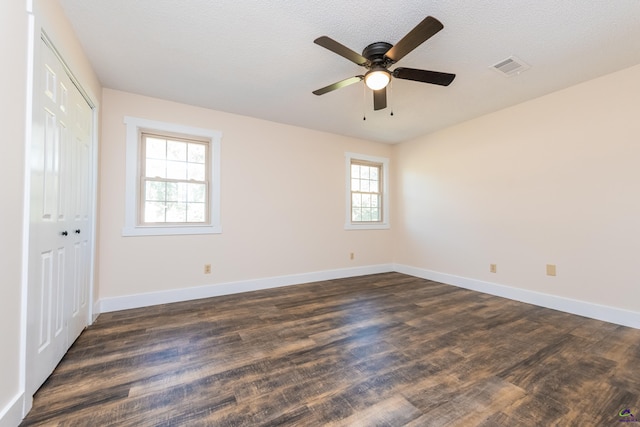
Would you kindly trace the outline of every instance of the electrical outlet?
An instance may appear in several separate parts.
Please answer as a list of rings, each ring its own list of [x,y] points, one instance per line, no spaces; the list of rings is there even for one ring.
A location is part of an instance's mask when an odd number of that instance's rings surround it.
[[[497,265],[495,264],[490,264],[490,272],[493,273],[497,273]]]
[[[211,274],[211,264],[205,264],[204,267],[204,274]]]
[[[352,252],[350,254],[350,260],[354,260],[355,256],[355,254],[356,253]]]
[[[547,264],[546,267],[546,274],[549,276],[556,276],[556,265],[554,264]]]

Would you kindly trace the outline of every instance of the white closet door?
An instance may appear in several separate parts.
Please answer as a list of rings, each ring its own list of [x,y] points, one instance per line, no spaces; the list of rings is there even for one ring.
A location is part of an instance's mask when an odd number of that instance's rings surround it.
[[[27,392],[34,393],[51,373],[73,342],[88,323],[92,235],[91,193],[92,189],[91,135],[92,115],[91,109],[69,77],[54,52],[43,41],[40,50],[41,55],[35,63],[37,79],[34,88],[33,138],[31,147],[30,218],[27,348]]]

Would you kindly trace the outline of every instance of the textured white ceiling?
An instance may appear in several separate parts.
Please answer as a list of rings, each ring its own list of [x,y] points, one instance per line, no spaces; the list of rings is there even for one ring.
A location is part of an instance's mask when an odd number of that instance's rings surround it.
[[[395,0],[64,0],[60,1],[104,87],[112,88],[248,116],[377,141],[396,143],[603,75],[640,63],[640,0]],[[374,112],[371,93],[359,83],[318,97],[311,91],[361,73],[364,69],[313,43],[314,39],[324,34],[360,53],[371,42],[386,41],[395,44],[428,14],[442,21],[445,28],[400,61],[398,66],[456,73],[458,78],[448,87],[395,79],[390,90],[389,108]],[[507,78],[493,71],[490,66],[514,54],[532,66],[522,74]]]

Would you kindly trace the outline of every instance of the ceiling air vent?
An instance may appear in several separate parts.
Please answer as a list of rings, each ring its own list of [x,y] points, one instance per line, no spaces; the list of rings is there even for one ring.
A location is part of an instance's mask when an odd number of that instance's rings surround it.
[[[530,66],[520,59],[514,56],[510,56],[510,57],[495,64],[491,68],[503,75],[509,77],[520,73],[530,68]]]

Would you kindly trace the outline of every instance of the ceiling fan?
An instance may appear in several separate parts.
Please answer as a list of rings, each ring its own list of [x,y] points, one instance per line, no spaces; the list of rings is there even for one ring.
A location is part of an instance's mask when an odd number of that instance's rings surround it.
[[[321,95],[364,80],[366,85],[373,90],[374,110],[380,110],[387,107],[387,97],[386,88],[392,77],[444,86],[448,86],[455,79],[455,74],[401,67],[390,70],[388,68],[431,37],[444,28],[443,24],[435,18],[428,16],[400,40],[395,46],[385,42],[376,42],[365,47],[361,55],[336,41],[326,36],[319,37],[313,42],[369,70],[363,75],[359,75],[345,79],[314,91],[314,95]]]

